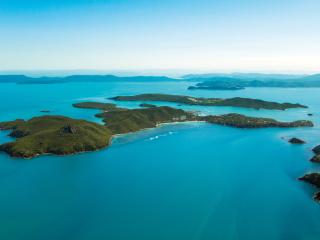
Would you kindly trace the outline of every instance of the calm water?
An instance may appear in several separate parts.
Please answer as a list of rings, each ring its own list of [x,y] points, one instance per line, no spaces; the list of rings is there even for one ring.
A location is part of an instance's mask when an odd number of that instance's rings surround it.
[[[35,240],[52,239],[78,239],[82,240],[103,239],[169,240],[173,239],[196,240],[200,239],[247,240],[318,240],[320,236],[320,207],[312,199],[313,188],[295,179],[306,172],[320,168],[308,161],[312,154],[310,149],[320,142],[320,89],[248,89],[241,91],[186,91],[187,83],[118,83],[43,85],[0,84],[0,121],[41,115],[40,110],[51,110],[53,114],[60,114],[100,122],[93,116],[97,111],[85,110],[72,108],[71,103],[86,100],[109,101],[104,98],[120,95],[156,92],[211,97],[230,97],[239,96],[278,101],[297,102],[308,105],[309,109],[282,111],[252,110],[224,107],[198,107],[182,106],[182,108],[215,114],[234,112],[255,116],[265,116],[283,120],[312,119],[316,124],[315,128],[245,130],[199,123],[164,125],[156,129],[125,135],[115,139],[112,146],[102,151],[63,157],[45,156],[30,160],[13,159],[4,154],[0,154],[0,239],[9,240],[31,239]],[[292,146],[281,138],[300,137],[309,142],[305,146]],[[6,132],[0,132],[0,142],[11,141]],[[120,106],[135,107],[140,103],[129,103],[122,102]],[[163,105],[177,106],[175,104],[157,103]],[[314,117],[308,117],[306,113],[314,113]]]

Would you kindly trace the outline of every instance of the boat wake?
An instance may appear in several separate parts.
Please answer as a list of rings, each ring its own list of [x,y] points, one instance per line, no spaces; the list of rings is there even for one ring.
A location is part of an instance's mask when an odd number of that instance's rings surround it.
[[[175,132],[169,131],[168,133],[162,134],[157,135],[149,138],[148,140],[153,141],[158,139],[162,137],[166,137],[170,135],[177,133]]]

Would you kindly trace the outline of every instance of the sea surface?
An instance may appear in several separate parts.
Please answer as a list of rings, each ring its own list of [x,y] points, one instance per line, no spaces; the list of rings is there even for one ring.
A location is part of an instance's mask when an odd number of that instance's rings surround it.
[[[110,102],[107,97],[145,93],[157,93],[180,94],[207,97],[248,97],[274,101],[306,104],[309,109],[292,109],[287,111],[257,110],[223,107],[178,106],[172,103],[157,102],[156,105],[167,105],[185,109],[199,111],[203,114],[220,114],[234,112],[255,116],[271,117],[278,120],[289,121],[301,119],[311,119],[315,124],[314,128],[248,130],[200,123],[165,124],[158,128],[120,136],[115,138],[111,146],[100,151],[69,156],[43,156],[30,160],[14,159],[0,152],[0,240],[68,240],[72,239],[83,240],[103,239],[114,240],[197,240],[213,239],[222,240],[320,240],[320,205],[311,199],[315,189],[296,179],[307,172],[320,170],[320,166],[308,161],[312,156],[311,148],[320,143],[320,89],[303,89],[251,88],[239,91],[192,91],[185,89],[191,84],[187,82],[159,82],[145,83],[112,82],[106,83],[78,83],[39,85],[0,84],[0,121],[4,121],[43,115],[40,110],[50,110],[52,115],[62,115],[99,122],[93,115],[99,111],[72,108],[72,103],[84,101],[97,101]],[[291,145],[286,141],[291,137],[300,137],[308,142],[304,145]],[[0,133],[0,143],[12,141],[6,130]],[[120,106],[133,108],[138,106],[140,102],[119,102]],[[315,114],[311,118],[308,113]]]

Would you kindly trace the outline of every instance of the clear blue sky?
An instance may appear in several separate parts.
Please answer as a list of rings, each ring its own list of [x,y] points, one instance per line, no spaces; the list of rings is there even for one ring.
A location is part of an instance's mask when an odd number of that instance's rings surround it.
[[[159,1],[119,0],[110,1],[106,0],[0,0],[0,70],[98,69],[103,70],[180,69],[190,71],[212,71],[227,72],[236,71],[285,72],[320,72],[320,0],[203,0],[194,1],[166,0]]]

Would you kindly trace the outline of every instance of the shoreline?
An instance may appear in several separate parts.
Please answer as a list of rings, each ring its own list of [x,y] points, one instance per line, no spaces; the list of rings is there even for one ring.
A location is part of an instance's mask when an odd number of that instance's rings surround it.
[[[133,134],[148,130],[159,128],[162,126],[169,125],[181,124],[186,123],[188,124],[193,123],[202,123],[200,122],[207,123],[204,121],[189,121],[181,122],[177,121],[179,122],[172,122],[156,124],[158,125],[156,127],[146,128],[136,131],[125,133],[112,135],[108,141],[107,140],[107,145],[101,148],[95,150],[89,151],[81,151],[72,153],[64,154],[47,153],[39,154],[34,155],[36,156],[28,157],[22,157],[10,156],[10,158],[19,159],[32,160],[30,159],[37,158],[43,156],[56,156],[60,157],[69,156],[80,154],[95,152],[105,149],[111,146],[112,146],[112,142],[115,138],[126,135],[131,134]]]
[[[115,138],[120,137],[126,135],[138,133],[144,131],[160,128],[163,126],[169,125],[173,125],[187,123],[185,124],[198,123],[206,123],[206,121],[202,121],[197,120],[193,121],[178,121],[174,122],[160,123],[155,126],[156,127],[144,128],[137,131],[133,131],[126,133],[116,134],[111,136],[108,143],[109,144],[108,146],[112,144],[112,142]]]

